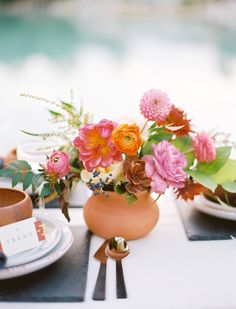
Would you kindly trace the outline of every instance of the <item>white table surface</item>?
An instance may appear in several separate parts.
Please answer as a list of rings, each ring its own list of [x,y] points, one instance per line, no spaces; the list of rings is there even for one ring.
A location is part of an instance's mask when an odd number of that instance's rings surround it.
[[[107,275],[107,301],[93,301],[91,297],[99,268],[99,263],[93,258],[93,254],[103,241],[100,237],[93,236],[91,242],[87,285],[85,302],[79,303],[0,303],[0,308],[9,309],[16,308],[20,309],[37,308],[104,308],[132,308],[137,309],[178,308],[182,309],[201,308],[215,308],[236,309],[236,244],[233,240],[215,241],[196,241],[192,242],[187,240],[181,221],[171,196],[167,195],[160,200],[159,205],[161,214],[159,223],[149,235],[142,239],[129,242],[131,250],[130,256],[123,261],[124,270],[128,293],[128,299],[120,300],[116,299],[115,284],[115,264],[112,260],[108,260]],[[82,209],[71,209],[72,225],[83,225]],[[59,208],[47,211],[62,218]]]

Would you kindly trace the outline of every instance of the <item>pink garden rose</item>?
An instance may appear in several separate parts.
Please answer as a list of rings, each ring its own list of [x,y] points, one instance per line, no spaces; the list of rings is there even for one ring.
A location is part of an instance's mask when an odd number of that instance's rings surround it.
[[[50,175],[51,174],[56,174],[58,178],[62,178],[68,174],[70,168],[69,167],[69,156],[66,152],[60,151],[54,151],[49,158],[47,162],[47,169]]]
[[[96,124],[90,124],[86,125],[79,130],[79,135],[74,139],[74,143],[75,147],[79,150],[79,156],[80,160],[84,163],[85,167],[88,171],[92,171],[94,168],[101,167],[106,167],[111,165],[115,161],[122,161],[122,155],[121,153],[112,142],[111,136],[113,131],[117,124],[111,121],[105,119]]]
[[[194,151],[196,157],[199,162],[210,162],[216,159],[216,151],[214,146],[214,142],[213,140],[207,133],[203,132],[202,133],[198,133],[193,139],[193,143]]]
[[[140,109],[143,116],[147,119],[152,121],[156,121],[159,123],[163,122],[169,114],[171,110],[172,105],[166,93],[158,89],[152,89],[146,92],[145,92],[140,102]]]
[[[162,141],[158,144],[152,144],[154,155],[146,155],[142,158],[145,162],[145,172],[147,176],[151,178],[151,185],[152,191],[161,194],[165,193],[166,189],[170,186],[174,188],[180,188],[184,187],[184,183],[187,176],[184,170],[187,163],[184,155],[175,147],[167,141]]]

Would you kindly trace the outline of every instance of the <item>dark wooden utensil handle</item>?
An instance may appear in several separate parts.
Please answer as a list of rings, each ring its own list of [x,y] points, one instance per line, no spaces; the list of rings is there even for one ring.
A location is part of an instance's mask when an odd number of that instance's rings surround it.
[[[117,294],[117,298],[127,298],[127,293],[125,285],[124,276],[123,271],[122,262],[121,260],[117,260],[116,263],[116,282]]]
[[[106,264],[102,264],[101,262],[99,272],[97,278],[96,283],[93,294],[93,300],[105,300],[105,296],[106,280]]]

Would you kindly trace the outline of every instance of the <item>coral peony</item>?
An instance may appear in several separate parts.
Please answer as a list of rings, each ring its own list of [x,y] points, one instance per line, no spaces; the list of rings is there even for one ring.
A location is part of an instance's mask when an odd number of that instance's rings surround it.
[[[123,124],[118,127],[112,132],[112,142],[114,143],[118,150],[128,155],[136,155],[142,143],[142,141],[138,126],[134,124],[133,125]]]
[[[69,167],[69,156],[66,152],[60,151],[57,151],[53,152],[47,161],[47,169],[49,173],[49,174],[53,174],[57,176],[58,178],[62,178],[68,174],[70,168]]]
[[[147,92],[145,92],[140,102],[140,109],[143,116],[147,119],[153,121],[157,121],[157,123],[160,123],[164,121],[169,114],[171,110],[172,105],[166,93],[160,90],[156,89],[152,89]]]
[[[187,163],[184,155],[175,147],[166,141],[163,141],[158,144],[152,144],[154,155],[147,155],[142,158],[145,162],[145,170],[147,177],[151,177],[151,185],[152,191],[161,194],[163,194],[168,187],[170,186],[174,188],[180,188],[184,186],[184,183],[187,176],[184,170]]]
[[[90,124],[86,125],[79,130],[79,135],[74,139],[74,143],[75,147],[79,150],[79,156],[80,160],[84,163],[85,167],[88,171],[92,171],[95,167],[106,167],[110,165],[114,161],[122,161],[122,156],[116,147],[112,142],[111,137],[112,132],[117,125],[117,124],[111,121],[105,119],[96,124]]]
[[[216,159],[216,151],[214,146],[214,142],[213,140],[207,133],[203,132],[202,133],[198,133],[193,139],[193,143],[194,151],[196,157],[199,162],[210,162]]]

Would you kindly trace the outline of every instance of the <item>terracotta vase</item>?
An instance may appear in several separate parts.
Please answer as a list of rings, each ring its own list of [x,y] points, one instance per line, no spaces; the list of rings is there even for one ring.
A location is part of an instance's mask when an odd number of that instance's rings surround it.
[[[124,195],[120,195],[114,192],[108,192],[108,197],[102,194],[96,195],[93,194],[88,200],[84,207],[84,219],[89,229],[96,235],[107,239],[116,236],[121,236],[128,240],[137,239],[142,237],[149,233],[154,228],[158,221],[159,217],[159,209],[149,193],[138,193],[138,200],[130,204],[127,203]]]
[[[29,196],[26,192],[14,189],[6,188],[0,188],[0,226],[2,226],[16,222],[22,220],[32,217],[32,202],[30,197]]]

